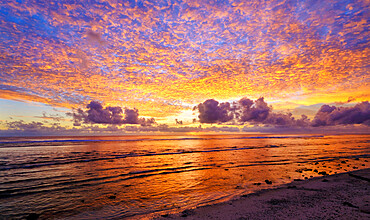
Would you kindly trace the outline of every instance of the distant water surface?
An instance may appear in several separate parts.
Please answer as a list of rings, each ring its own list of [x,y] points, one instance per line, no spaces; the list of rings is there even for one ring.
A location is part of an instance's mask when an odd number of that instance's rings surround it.
[[[40,214],[40,219],[61,218],[81,219],[110,218],[122,218],[164,211],[177,211],[198,206],[220,202],[261,189],[275,187],[294,180],[361,169],[370,167],[370,135],[342,135],[334,136],[312,135],[293,135],[289,136],[265,135],[260,136],[246,135],[208,135],[196,136],[130,136],[108,137],[54,137],[0,138],[0,217],[7,219],[22,219],[30,213]],[[266,184],[265,180],[270,180],[273,184]]]

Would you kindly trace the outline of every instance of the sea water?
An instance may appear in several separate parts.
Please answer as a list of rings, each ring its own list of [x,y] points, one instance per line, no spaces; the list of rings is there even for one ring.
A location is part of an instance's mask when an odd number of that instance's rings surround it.
[[[150,136],[62,137],[0,138],[0,217],[6,219],[21,219],[32,213],[40,214],[40,219],[60,218],[83,219],[110,218],[120,218],[144,215],[159,212],[176,212],[189,208],[221,202],[262,189],[275,187],[296,180],[366,168],[370,168],[370,135],[239,135],[196,135],[180,136],[176,135],[160,136],[156,135]]]

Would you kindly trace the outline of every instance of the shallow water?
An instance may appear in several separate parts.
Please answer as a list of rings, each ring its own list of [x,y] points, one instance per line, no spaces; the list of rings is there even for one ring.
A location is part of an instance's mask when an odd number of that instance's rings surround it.
[[[370,167],[370,135],[348,135],[332,136],[310,135],[286,136],[266,135],[262,136],[240,135],[205,135],[201,136],[131,136],[109,137],[48,137],[26,138],[0,138],[0,216],[7,218],[22,218],[31,213],[41,214],[40,219],[57,218],[119,218],[145,214],[166,210],[175,211],[197,206],[219,202],[264,188],[270,188],[299,179],[343,172]],[[266,184],[264,180],[270,180],[273,184]]]

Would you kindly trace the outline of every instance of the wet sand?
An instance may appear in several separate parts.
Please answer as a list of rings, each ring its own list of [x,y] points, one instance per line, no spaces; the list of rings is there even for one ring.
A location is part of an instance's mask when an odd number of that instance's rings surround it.
[[[289,184],[278,187],[280,188],[263,190],[255,193],[244,195],[237,199],[219,204],[211,205],[183,211],[175,214],[160,213],[146,218],[155,219],[253,219],[370,219],[370,168],[366,169],[326,176],[318,177],[302,181],[294,181]]]

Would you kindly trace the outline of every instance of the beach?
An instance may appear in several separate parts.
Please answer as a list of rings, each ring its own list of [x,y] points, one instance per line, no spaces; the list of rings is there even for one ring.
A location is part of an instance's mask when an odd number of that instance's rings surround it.
[[[361,170],[338,174],[312,178],[304,181],[296,181],[282,186],[276,189],[267,189],[259,191],[255,193],[243,195],[237,199],[218,204],[201,207],[194,209],[190,209],[174,214],[161,213],[156,216],[146,217],[149,219],[218,219],[319,219],[370,219],[370,168]]]

